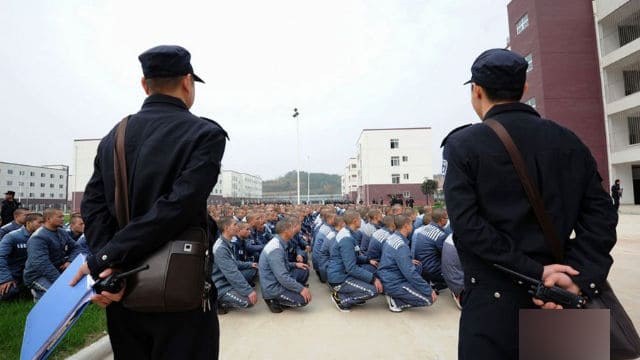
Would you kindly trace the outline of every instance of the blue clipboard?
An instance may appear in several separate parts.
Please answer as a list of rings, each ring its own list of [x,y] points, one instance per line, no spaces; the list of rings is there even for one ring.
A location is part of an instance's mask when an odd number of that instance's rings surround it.
[[[93,280],[90,276],[84,276],[74,287],[68,286],[71,280],[85,260],[84,256],[78,255],[75,259],[53,284],[35,305],[27,316],[21,352],[20,360],[46,359],[55,348],[82,313],[88,304],[94,292],[92,288]]]

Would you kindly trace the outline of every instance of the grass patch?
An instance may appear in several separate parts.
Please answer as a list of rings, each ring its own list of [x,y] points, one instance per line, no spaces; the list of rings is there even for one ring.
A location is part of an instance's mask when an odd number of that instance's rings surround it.
[[[79,319],[56,348],[50,359],[64,359],[106,334],[106,318],[105,311],[95,305],[91,304],[86,309]],[[25,320],[29,312],[34,305],[31,299],[25,299],[16,301],[0,303],[0,329],[1,333],[0,340],[0,359],[17,359],[19,358],[24,330]]]

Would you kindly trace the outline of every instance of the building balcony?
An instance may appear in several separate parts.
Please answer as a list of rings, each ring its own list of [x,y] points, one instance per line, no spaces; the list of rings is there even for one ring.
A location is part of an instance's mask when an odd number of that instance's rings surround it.
[[[610,157],[610,161],[612,165],[617,165],[627,163],[634,163],[640,161],[640,144],[636,144],[620,148],[618,151],[612,151]]]
[[[612,115],[617,114],[640,106],[640,92],[635,92],[631,94],[620,98],[610,102],[606,104],[606,115]]]
[[[620,63],[631,57],[636,59],[640,58],[640,38],[638,38],[629,43],[610,52],[606,55],[601,58],[601,66],[604,68],[617,65],[617,63]]]
[[[640,5],[637,1],[615,0],[596,0],[595,13],[598,23],[601,53],[603,58],[613,53],[628,47],[640,37]]]

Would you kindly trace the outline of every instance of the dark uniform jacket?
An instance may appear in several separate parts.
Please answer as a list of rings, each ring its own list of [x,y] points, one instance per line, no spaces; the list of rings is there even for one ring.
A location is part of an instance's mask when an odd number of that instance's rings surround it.
[[[131,222],[120,231],[115,216],[114,200],[115,193],[113,152],[116,127],[100,142],[94,164],[94,172],[85,190],[81,209],[85,223],[85,234],[93,256],[86,260],[94,277],[107,267],[129,268],[190,226],[199,226],[207,230],[206,201],[218,177],[226,140],[224,130],[214,122],[192,115],[181,100],[170,96],[156,94],[148,97],[139,112],[131,117],[127,126],[125,145],[128,179]]]
[[[444,186],[447,209],[464,274],[458,355],[460,359],[509,359],[518,357],[518,309],[536,308],[524,286],[494,268],[492,264],[497,263],[536,279],[541,279],[544,265],[556,263],[505,147],[492,130],[484,124],[477,124],[451,134],[444,142],[443,167],[445,178]],[[493,118],[505,127],[522,154],[527,170],[541,193],[545,207],[564,249],[564,262],[581,272],[572,278],[588,298],[597,295],[613,262],[609,253],[616,241],[617,214],[613,209],[611,200],[603,188],[595,161],[588,149],[571,131],[549,120],[542,119],[532,107],[519,103],[494,105],[484,118]],[[575,238],[569,239],[574,230]]]
[[[501,141],[489,127],[483,124],[477,124],[451,134],[444,142],[443,167],[446,172],[444,190],[455,241],[465,272],[465,286],[470,285],[470,279],[475,276],[490,281],[505,278],[490,266],[497,263],[536,279],[541,279],[544,265],[555,263],[549,244],[543,234],[510,159]],[[519,103],[495,105],[484,118],[494,118],[506,128],[521,152],[530,175],[541,192],[545,206],[564,249],[564,262],[581,272],[572,278],[586,296],[594,296],[605,281],[612,263],[609,253],[616,241],[617,215],[613,209],[611,201],[602,186],[596,163],[588,148],[569,130],[552,121],[540,118],[539,114],[529,106]],[[575,239],[570,239],[571,232],[575,230]]]
[[[8,224],[14,220],[13,212],[19,207],[20,207],[20,203],[14,200],[10,201],[6,200],[2,200],[0,207],[0,214],[3,225]]]

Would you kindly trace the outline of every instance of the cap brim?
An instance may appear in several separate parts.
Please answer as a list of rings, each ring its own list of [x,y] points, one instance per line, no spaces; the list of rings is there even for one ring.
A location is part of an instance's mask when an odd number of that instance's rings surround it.
[[[462,84],[465,85],[466,85],[473,82],[473,80],[471,79],[466,82]]]
[[[204,83],[202,84],[206,83],[198,76],[194,73],[192,73],[192,74],[194,81]]]

